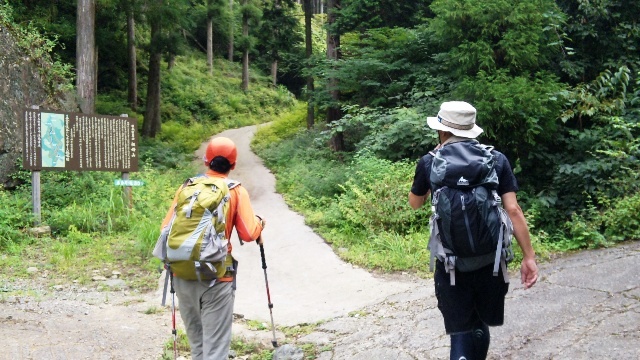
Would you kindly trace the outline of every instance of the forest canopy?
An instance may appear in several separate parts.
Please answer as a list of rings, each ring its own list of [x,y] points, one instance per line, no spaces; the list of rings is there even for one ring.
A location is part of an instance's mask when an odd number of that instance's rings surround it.
[[[317,1],[270,0],[95,0],[95,37],[98,95],[124,98],[131,86],[131,53],[126,51],[133,40],[140,93],[127,101],[132,108],[145,112],[145,122],[157,116],[157,123],[140,129],[144,138],[162,137],[162,124],[174,121],[185,123],[219,121],[215,98],[203,96],[202,101],[185,104],[191,115],[178,119],[170,106],[154,104],[152,81],[164,82],[176,94],[181,93],[177,82],[159,79],[158,63],[170,68],[178,55],[207,54],[210,66],[222,66],[214,58],[242,65],[242,88],[246,94],[257,77],[250,72],[270,74],[271,86],[287,91],[309,104],[305,132],[317,129],[318,157],[326,150],[342,160],[365,154],[381,161],[413,162],[436,145],[436,136],[426,126],[426,116],[434,116],[443,100],[466,100],[478,109],[478,124],[486,130],[478,140],[493,145],[508,156],[520,185],[524,209],[534,214],[531,225],[550,233],[578,234],[582,230],[566,227],[571,218],[580,220],[591,235],[604,234],[613,238],[638,237],[640,227],[637,215],[627,218],[640,205],[640,50],[640,2],[633,0],[582,1],[578,0],[416,0],[339,0]],[[10,7],[15,23],[36,28],[58,44],[51,50],[63,63],[76,64],[77,1],[5,0],[4,11]],[[344,187],[319,195],[343,196]],[[133,37],[127,32],[128,22],[135,24]]]

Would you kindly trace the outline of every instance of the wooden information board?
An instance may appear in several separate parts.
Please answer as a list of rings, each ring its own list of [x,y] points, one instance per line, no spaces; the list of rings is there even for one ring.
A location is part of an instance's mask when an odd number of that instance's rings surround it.
[[[24,109],[24,128],[23,165],[26,170],[45,170],[100,171],[129,172],[134,172],[138,170],[138,141],[137,122],[136,118],[76,113],[67,113],[34,109]]]

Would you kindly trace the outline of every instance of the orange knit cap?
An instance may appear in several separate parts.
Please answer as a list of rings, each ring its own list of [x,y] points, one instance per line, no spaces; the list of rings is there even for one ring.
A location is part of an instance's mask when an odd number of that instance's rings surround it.
[[[211,140],[207,146],[205,154],[203,158],[204,163],[208,166],[211,161],[217,156],[221,156],[227,159],[232,166],[236,163],[237,155],[237,151],[236,147],[234,143],[231,139],[224,137],[218,137]]]

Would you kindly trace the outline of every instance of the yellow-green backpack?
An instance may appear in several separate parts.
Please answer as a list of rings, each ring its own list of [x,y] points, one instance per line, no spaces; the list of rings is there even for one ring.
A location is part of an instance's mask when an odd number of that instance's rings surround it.
[[[229,271],[233,271],[233,259],[228,253],[228,240],[225,235],[226,220],[230,197],[229,189],[239,184],[227,179],[203,176],[199,176],[187,180],[178,195],[177,201],[171,221],[163,228],[156,244],[153,255],[159,258],[169,266],[174,275],[186,280],[210,280],[223,277]]]

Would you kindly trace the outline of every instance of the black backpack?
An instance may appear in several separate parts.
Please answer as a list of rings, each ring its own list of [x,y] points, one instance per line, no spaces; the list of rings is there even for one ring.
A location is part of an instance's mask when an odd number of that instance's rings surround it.
[[[432,193],[432,216],[430,220],[431,234],[429,244],[432,270],[436,256],[445,266],[445,270],[450,274],[451,284],[455,286],[455,269],[465,272],[476,270],[492,263],[494,264],[494,276],[498,275],[501,264],[506,283],[508,281],[506,265],[513,257],[511,246],[511,238],[513,231],[512,223],[501,205],[501,200],[497,193],[498,179],[495,167],[495,157],[492,151],[494,147],[483,145],[474,140],[450,143],[430,154],[433,156],[430,177]]]

